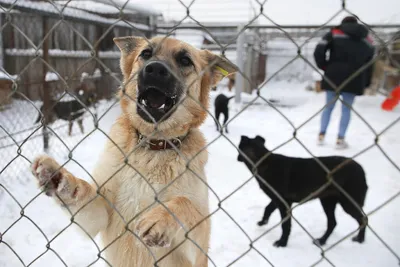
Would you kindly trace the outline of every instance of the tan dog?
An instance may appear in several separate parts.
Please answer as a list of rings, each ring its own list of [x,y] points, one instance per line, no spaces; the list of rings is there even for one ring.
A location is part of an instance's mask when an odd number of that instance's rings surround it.
[[[378,59],[374,64],[371,80],[371,85],[365,90],[365,94],[370,95],[375,95],[383,84],[385,79],[385,74],[389,76],[386,79],[387,87],[391,89],[395,87],[398,83],[389,82],[391,81],[390,77],[394,77],[399,75],[399,70],[393,67],[388,64],[382,59]]]
[[[96,183],[92,185],[76,177],[47,156],[40,156],[32,163],[32,171],[47,194],[65,205],[75,215],[74,219],[92,238],[100,232],[105,248],[106,261],[116,267],[143,267],[152,266],[171,267],[208,266],[207,256],[210,231],[207,182],[204,169],[207,159],[206,142],[198,128],[206,119],[210,88],[223,78],[223,74],[235,72],[236,67],[224,59],[205,50],[199,50],[175,39],[156,37],[149,41],[136,37],[125,37],[113,39],[121,51],[121,68],[124,76],[123,89],[120,93],[122,113],[113,126],[109,135],[111,139],[107,144],[92,175]]]

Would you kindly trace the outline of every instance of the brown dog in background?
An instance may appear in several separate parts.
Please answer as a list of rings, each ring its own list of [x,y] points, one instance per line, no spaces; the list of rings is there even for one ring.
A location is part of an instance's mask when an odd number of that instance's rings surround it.
[[[374,66],[371,79],[371,85],[365,90],[365,94],[370,95],[376,95],[378,92],[381,86],[383,86],[386,81],[386,85],[389,89],[391,89],[398,85],[399,69],[393,67],[384,59],[378,59],[374,64]],[[387,77],[384,76],[387,75]]]
[[[206,141],[198,128],[206,120],[210,88],[223,78],[223,73],[233,73],[237,67],[226,60],[206,50],[200,50],[175,39],[158,37],[148,40],[137,37],[124,37],[113,39],[121,51],[121,68],[124,78],[123,84],[124,90],[120,92],[120,102],[122,113],[112,127],[107,144],[92,175],[96,183],[91,185],[85,181],[76,177],[48,156],[38,156],[32,164],[32,171],[47,194],[66,206],[75,215],[74,220],[92,237],[100,233],[104,244],[107,262],[116,267],[148,267],[152,266],[171,267],[208,266],[207,254],[209,243],[210,231],[207,181],[204,168],[207,161]],[[214,67],[209,65],[216,61]]]

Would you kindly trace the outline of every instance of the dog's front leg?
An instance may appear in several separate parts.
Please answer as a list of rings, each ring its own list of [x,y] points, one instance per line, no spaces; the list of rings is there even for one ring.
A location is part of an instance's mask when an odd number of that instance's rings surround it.
[[[101,197],[97,195],[95,188],[85,181],[76,177],[63,168],[51,157],[44,155],[36,158],[31,165],[31,170],[33,174],[37,179],[40,187],[44,190],[47,196],[51,196],[60,204],[67,207],[69,211],[73,214],[74,221],[88,233],[92,238],[100,231],[106,228],[108,221],[108,213],[105,200]]]
[[[274,242],[274,246],[279,247],[286,247],[291,229],[291,217],[289,216],[282,224],[282,234],[280,239]],[[278,206],[281,216],[282,220],[284,220],[287,216],[288,215],[287,213],[288,209],[283,205],[282,204]],[[290,208],[291,204],[288,203]]]
[[[79,127],[82,134],[84,134],[83,121],[83,119],[78,119],[77,122]]]
[[[146,212],[139,220],[136,227],[136,232],[146,245],[153,247],[166,247],[170,246],[173,239],[181,228],[180,221],[187,229],[191,229],[196,223],[200,222],[203,216],[188,198],[184,197],[175,197],[164,203],[165,207],[160,204]]]
[[[69,121],[69,123],[68,127],[69,125],[68,130],[68,136],[71,136],[72,132],[73,122],[71,121]]]
[[[272,213],[276,210],[277,206],[273,201],[269,201],[271,202],[266,206],[262,220],[257,223],[260,226],[267,224]]]

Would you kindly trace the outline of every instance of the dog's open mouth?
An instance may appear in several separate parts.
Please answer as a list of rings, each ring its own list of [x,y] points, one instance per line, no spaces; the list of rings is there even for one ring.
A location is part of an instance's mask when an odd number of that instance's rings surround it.
[[[151,115],[155,121],[159,121],[161,119],[166,119],[164,115],[168,113],[176,104],[177,96],[175,95],[167,94],[155,87],[148,87],[144,92],[140,93],[138,97],[138,101],[142,108],[138,108],[139,113],[146,121],[153,122],[153,120],[147,115]],[[144,108],[147,112],[143,111]],[[145,114],[148,112],[150,114]]]
[[[164,93],[154,87],[149,87],[146,91],[139,95],[139,103],[144,107],[147,109],[157,109],[158,111],[162,111],[166,113],[173,108],[173,107],[176,103],[175,102],[176,96],[168,96]]]

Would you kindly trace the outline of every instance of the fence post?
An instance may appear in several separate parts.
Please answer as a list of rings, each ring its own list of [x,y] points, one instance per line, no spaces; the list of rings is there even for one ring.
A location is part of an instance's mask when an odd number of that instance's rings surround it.
[[[96,86],[96,101],[101,98],[108,98],[111,94],[110,90],[108,89],[105,93],[104,86],[99,86],[99,82],[102,83],[108,83],[108,78],[104,77],[105,73],[103,66],[96,60],[95,59],[95,64],[94,69],[98,69],[101,71],[102,75],[98,80],[94,82]],[[98,25],[96,25],[96,33],[95,42],[96,46],[94,47],[95,57],[97,59],[99,59],[100,46],[101,38],[103,33],[102,26]],[[109,88],[112,86],[107,86],[107,88]],[[81,86],[82,84],[82,80],[80,84]],[[99,89],[97,88],[101,88],[101,92]],[[97,115],[96,118],[97,120]]]
[[[149,26],[151,30],[150,31],[148,34],[150,38],[156,36],[157,34],[157,17],[153,15],[152,15],[150,16],[149,17]]]
[[[49,122],[50,116],[51,101],[50,94],[50,89],[46,80],[47,69],[47,65],[43,63],[43,117],[44,115],[43,124],[43,142],[44,150],[47,151],[49,146],[49,133],[47,127],[47,123]],[[48,19],[45,17],[43,17],[42,32],[43,30],[43,43],[42,47],[43,55],[42,53],[43,61],[48,64],[49,62],[49,45],[48,38],[46,38],[46,34],[48,33]]]
[[[244,66],[245,46],[245,32],[240,33],[240,31],[244,28],[241,24],[238,28],[238,36],[236,44],[236,64],[239,70],[243,73],[244,73]],[[244,79],[242,75],[238,72],[237,74],[236,72],[235,85],[235,103],[240,103],[241,101],[241,92],[243,91],[244,83]]]
[[[0,49],[0,66],[3,70],[4,68],[4,58],[3,49]],[[3,42],[3,31],[1,31],[0,36],[0,47],[2,48],[4,47]],[[2,28],[2,24],[3,16],[5,15],[1,14],[0,15],[0,28]]]

